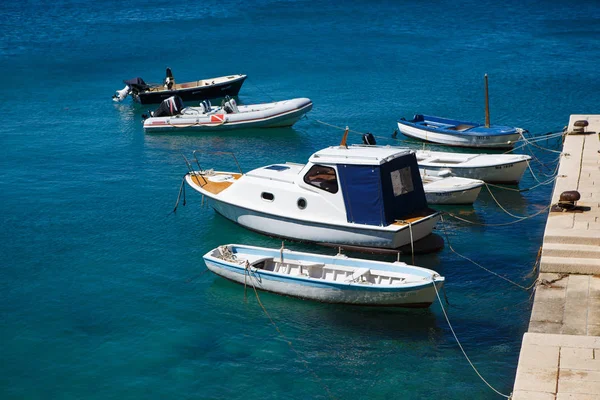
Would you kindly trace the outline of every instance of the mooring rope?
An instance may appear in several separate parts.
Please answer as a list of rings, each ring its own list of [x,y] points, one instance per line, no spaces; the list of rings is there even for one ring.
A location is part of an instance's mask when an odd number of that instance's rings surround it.
[[[258,303],[269,320],[279,334],[286,342],[290,348],[303,363],[306,368],[323,387],[331,399],[335,399],[329,388],[310,366],[308,362],[303,358],[298,350],[296,350],[291,341],[284,335],[268,312],[260,299],[259,294],[254,283],[251,278],[249,281],[253,288]],[[250,278],[250,272],[249,268],[244,268]]]
[[[524,218],[516,219],[516,220],[505,223],[492,224],[486,223],[481,223],[465,219],[458,216],[452,213],[446,211],[444,213],[458,220],[471,224],[481,226],[494,227],[505,226],[515,224],[537,216],[547,211],[552,205],[548,205],[536,213],[528,216]]]
[[[459,253],[453,248],[448,235],[443,217],[441,214],[441,219],[442,225],[446,239],[446,240],[451,251],[460,257],[470,262],[479,267],[487,272],[500,278],[526,291],[530,290],[530,289],[536,285],[537,279],[533,282],[533,284],[528,287],[519,284],[489,269],[484,267],[480,264],[465,256]]]
[[[526,216],[520,216],[513,214],[510,212],[504,207],[502,205],[496,198],[493,194],[489,187],[487,183],[485,185],[490,195],[496,204],[507,214],[519,220],[523,220],[539,215],[539,212],[532,215]],[[545,183],[540,183],[540,185],[549,183],[547,182]]]
[[[553,136],[550,136],[542,138],[533,139],[531,140],[526,138],[522,132],[520,135],[522,140],[527,144],[535,147],[542,150],[555,153],[562,153],[562,151],[550,149],[540,146],[535,143],[537,141],[547,139]],[[561,132],[560,132],[561,137],[565,133]],[[558,132],[556,135],[558,136]]]
[[[321,124],[340,130],[345,131],[347,127],[342,127],[338,126],[319,120],[315,119],[314,121]],[[413,144],[423,144],[423,148],[425,149],[426,142],[420,142],[409,140],[397,139],[393,134],[392,139],[398,141]],[[536,182],[541,183],[533,171],[531,166],[529,162],[527,162],[528,169]],[[501,186],[495,186],[506,190],[523,191],[531,190],[533,188],[517,190],[517,189],[508,188]],[[539,140],[547,140],[547,139],[558,135],[562,135],[562,132],[558,132],[547,137],[539,138]],[[521,146],[512,149],[504,153],[505,154],[513,151],[520,148],[525,147],[529,144],[529,141]],[[349,129],[348,128],[348,132],[349,132],[361,135],[365,135],[366,133]],[[390,138],[374,135],[372,136],[379,139],[388,139]],[[533,159],[538,161],[541,164],[545,166],[534,154]],[[556,172],[558,169],[558,164],[557,164],[554,175],[556,174]],[[547,177],[554,176],[552,175],[542,174]],[[522,132],[520,136],[523,136]],[[396,133],[398,131],[393,131]],[[537,185],[533,187],[540,186]]]
[[[248,83],[255,88],[262,94],[266,96],[273,102],[275,101],[275,99],[267,93],[260,88],[259,86],[254,84],[250,79],[246,79],[247,84]]]
[[[206,272],[211,271],[207,268],[199,274],[187,279],[186,282],[187,283],[189,283],[194,280],[205,274]]]
[[[396,141],[413,144],[419,144],[419,146],[422,142],[411,140],[397,139],[395,136],[387,137],[375,135],[372,134],[374,138],[381,139],[390,139],[390,138]],[[315,122],[334,128],[340,130],[345,131],[347,127],[342,127],[331,124],[325,122],[320,120],[314,119]],[[358,134],[361,136],[371,132],[363,132],[352,130],[349,129],[348,132]],[[396,129],[393,133],[397,133]]]
[[[500,392],[491,385],[479,372],[475,366],[466,353],[451,324],[448,316],[445,309],[444,310],[443,304],[436,286],[433,280],[433,286],[435,290],[437,298],[445,318],[448,325],[458,345],[466,359],[472,368],[481,380],[491,389],[496,393],[501,396],[505,398],[510,399],[511,397]]]

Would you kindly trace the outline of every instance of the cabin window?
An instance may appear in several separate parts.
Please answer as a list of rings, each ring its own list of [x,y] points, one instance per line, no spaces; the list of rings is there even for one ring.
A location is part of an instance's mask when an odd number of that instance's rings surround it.
[[[306,208],[307,204],[306,200],[303,198],[299,198],[297,202],[297,204],[298,208],[302,210]]]
[[[264,200],[272,202],[274,199],[274,195],[272,193],[266,192],[262,192],[261,196],[263,200]]]
[[[391,172],[391,176],[393,191],[395,197],[411,192],[414,190],[411,171],[411,167],[405,167]]]
[[[331,193],[338,193],[338,186],[336,173],[335,168],[318,165],[313,165],[304,177],[304,182],[310,185],[321,189]]]

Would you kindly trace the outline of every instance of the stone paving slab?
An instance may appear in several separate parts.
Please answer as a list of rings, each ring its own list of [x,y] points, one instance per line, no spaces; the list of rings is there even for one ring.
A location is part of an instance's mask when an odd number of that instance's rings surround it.
[[[590,396],[595,399],[600,399],[600,337],[573,335],[564,335],[533,333],[528,332],[524,335],[512,400],[541,398],[558,399],[558,393],[565,398],[577,399],[581,396]]]
[[[582,213],[562,213],[550,212],[547,221],[540,263],[540,273],[532,310],[528,332],[524,334],[512,399],[516,400],[600,400],[600,260],[598,256],[600,247],[600,136],[596,134],[566,135],[552,198],[552,204],[556,204],[562,192],[568,190],[578,190],[582,196],[576,205],[590,208]],[[575,121],[584,120],[590,122],[587,131],[600,132],[600,115],[571,115],[567,131],[572,133]]]

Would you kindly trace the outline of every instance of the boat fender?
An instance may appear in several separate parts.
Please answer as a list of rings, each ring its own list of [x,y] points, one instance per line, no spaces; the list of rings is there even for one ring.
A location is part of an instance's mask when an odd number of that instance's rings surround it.
[[[364,144],[367,145],[376,145],[376,141],[372,133],[368,132],[364,134],[363,133],[362,139]]]

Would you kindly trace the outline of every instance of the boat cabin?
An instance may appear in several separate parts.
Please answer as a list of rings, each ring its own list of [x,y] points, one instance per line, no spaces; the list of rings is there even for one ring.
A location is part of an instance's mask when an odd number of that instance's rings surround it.
[[[385,226],[419,213],[428,208],[416,158],[415,153],[407,149],[383,147],[349,146],[332,146],[314,153],[300,174],[301,184],[337,196],[345,211],[347,222],[361,224]]]

